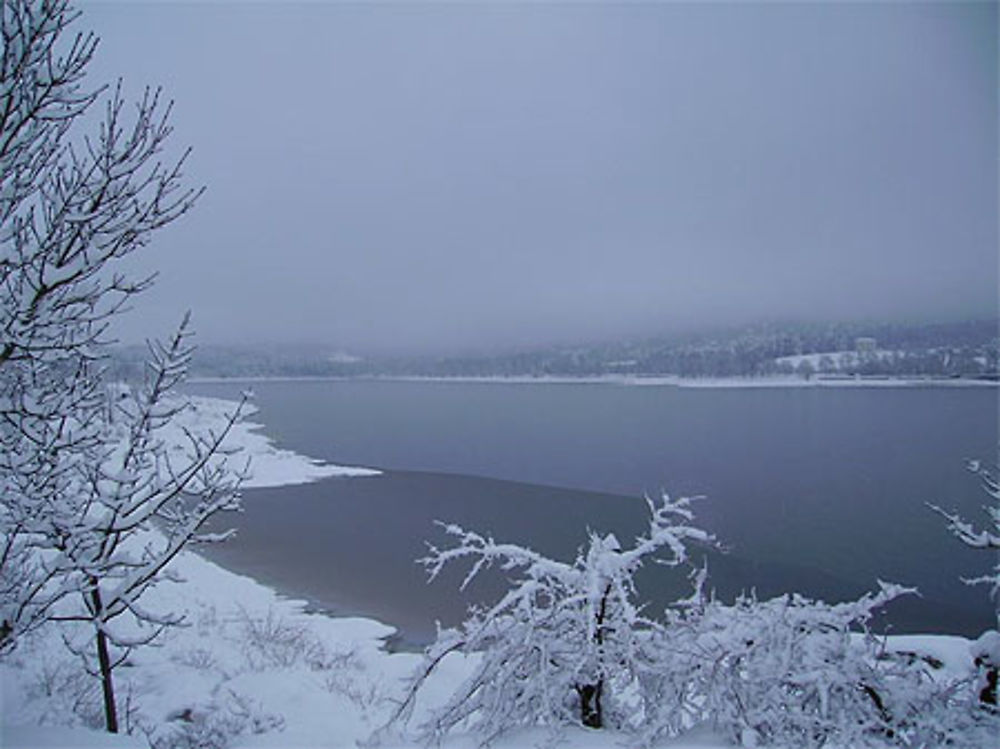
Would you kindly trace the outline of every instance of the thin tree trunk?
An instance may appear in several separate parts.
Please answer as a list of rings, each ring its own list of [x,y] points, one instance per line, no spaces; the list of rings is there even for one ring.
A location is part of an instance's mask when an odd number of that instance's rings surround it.
[[[1000,676],[1000,668],[994,667],[989,667],[986,672],[985,685],[979,694],[979,700],[982,705],[997,706],[998,690],[998,676]]]
[[[599,729],[603,727],[602,697],[604,682],[603,675],[594,683],[581,685],[576,687],[580,700],[580,718],[583,725],[590,728]],[[606,618],[607,600],[612,588],[609,584],[603,593],[596,621],[595,641],[599,647],[604,645],[604,622]]]
[[[107,635],[99,626],[96,633],[96,642],[104,706],[106,729],[109,733],[119,733],[111,663],[109,653]],[[95,613],[99,617],[102,610],[102,605],[100,593],[95,581],[94,587],[91,592],[91,598]]]
[[[599,679],[595,684],[588,684],[576,687],[580,699],[581,721],[585,727],[599,729],[603,727],[603,720],[601,699],[603,688],[603,679]]]

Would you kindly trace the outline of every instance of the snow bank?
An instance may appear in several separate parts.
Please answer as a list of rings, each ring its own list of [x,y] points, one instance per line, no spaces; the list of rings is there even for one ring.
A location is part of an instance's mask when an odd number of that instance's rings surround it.
[[[250,458],[250,478],[242,485],[248,489],[306,483],[328,477],[361,477],[379,475],[380,471],[367,468],[333,465],[275,446],[270,438],[258,431],[264,428],[262,424],[244,420],[235,424],[222,445],[228,449],[242,449],[244,455]],[[167,441],[170,450],[180,458],[186,448],[185,429],[195,432],[220,431],[237,406],[234,401],[205,397],[189,397],[190,406],[163,430],[163,438]],[[253,415],[258,409],[250,403],[243,410],[247,416]]]
[[[148,745],[139,736],[113,735],[102,732],[88,731],[64,727],[50,726],[10,726],[5,724],[0,730],[0,746],[19,749],[143,749]]]
[[[973,658],[995,668],[1000,666],[1000,632],[992,630],[984,633],[970,646],[970,653]]]

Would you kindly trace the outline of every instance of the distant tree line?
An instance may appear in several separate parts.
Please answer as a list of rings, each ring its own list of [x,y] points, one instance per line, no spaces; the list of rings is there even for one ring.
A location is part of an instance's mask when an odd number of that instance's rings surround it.
[[[792,374],[807,377],[827,375],[968,377],[997,376],[1000,342],[995,319],[942,324],[773,324],[707,334],[543,348],[488,355],[356,358],[334,353],[324,347],[303,345],[257,346],[203,346],[192,365],[192,375],[206,377],[363,377],[367,376],[520,377],[628,375],[670,375],[682,377],[761,377]],[[125,381],[141,376],[144,347],[122,347],[115,354],[112,373]],[[878,351],[857,352],[855,345],[859,338],[874,338]],[[804,361],[787,361],[787,357],[815,355]]]

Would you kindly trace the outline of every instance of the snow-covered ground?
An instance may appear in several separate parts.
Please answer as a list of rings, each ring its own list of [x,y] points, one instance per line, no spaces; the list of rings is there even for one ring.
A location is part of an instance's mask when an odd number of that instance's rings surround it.
[[[384,723],[421,656],[389,651],[384,644],[394,629],[371,619],[330,617],[308,612],[304,601],[290,600],[249,578],[232,573],[191,552],[183,552],[172,565],[181,582],[159,585],[143,601],[149,609],[185,613],[187,626],[167,630],[156,646],[137,649],[115,673],[121,721],[131,736],[110,736],[99,731],[102,715],[98,681],[83,672],[80,661],[63,646],[60,629],[53,626],[30,635],[0,665],[0,747],[15,749],[34,747],[145,747],[174,737],[177,746],[205,747],[226,745],[248,749],[267,747],[356,747]],[[275,446],[248,423],[233,432],[230,444],[245,446],[255,463],[253,486],[266,486],[307,481],[330,475],[360,477],[374,472],[323,465]],[[453,654],[438,668],[418,702],[416,715],[444,699],[471,670],[472,659]],[[909,637],[899,643],[910,651],[927,651],[958,669],[969,661],[969,641],[958,637]],[[628,738],[615,732],[568,728],[560,733],[555,744],[582,749],[609,749],[622,746]],[[663,745],[680,749],[720,749],[728,744],[710,729],[702,727]],[[200,398],[187,426],[217,426],[233,404]],[[541,729],[507,735],[494,744],[499,749],[553,745],[553,734]],[[452,736],[442,744],[451,749],[479,744],[470,736]],[[379,744],[390,749],[415,745],[391,733]]]

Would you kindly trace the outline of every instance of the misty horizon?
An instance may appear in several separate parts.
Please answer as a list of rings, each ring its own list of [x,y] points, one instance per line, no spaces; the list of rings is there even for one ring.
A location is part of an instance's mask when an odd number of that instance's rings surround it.
[[[93,28],[101,37],[90,84],[124,78],[128,93],[159,84],[175,103],[173,149],[193,148],[186,170],[190,184],[208,186],[200,205],[128,263],[139,273],[159,271],[159,282],[113,332],[125,343],[166,335],[189,307],[201,343],[313,343],[357,353],[434,353],[529,348],[747,326],[766,321],[995,319],[998,315],[997,142],[997,6],[991,3],[861,4],[413,4],[166,4],[85,2],[79,28]]]
[[[623,331],[618,335],[600,337],[583,335],[572,338],[530,341],[526,343],[489,341],[451,346],[406,348],[403,344],[384,347],[362,345],[350,347],[327,341],[285,338],[269,340],[260,338],[209,340],[194,331],[189,343],[194,346],[196,362],[198,350],[260,352],[288,355],[298,353],[342,359],[341,363],[384,360],[478,359],[620,347],[710,345],[721,342],[726,343],[750,336],[778,336],[811,338],[824,332],[850,338],[871,337],[882,344],[881,335],[889,331],[891,337],[900,333],[925,333],[934,331],[945,347],[967,345],[971,333],[979,346],[989,345],[988,338],[1000,339],[1000,319],[983,317],[957,318],[848,319],[765,319],[728,324],[692,326],[685,328]],[[154,336],[148,336],[141,340],[111,340],[114,350],[138,349],[144,351]],[[984,337],[984,328],[991,328],[994,334]],[[951,337],[959,329],[959,340]]]

